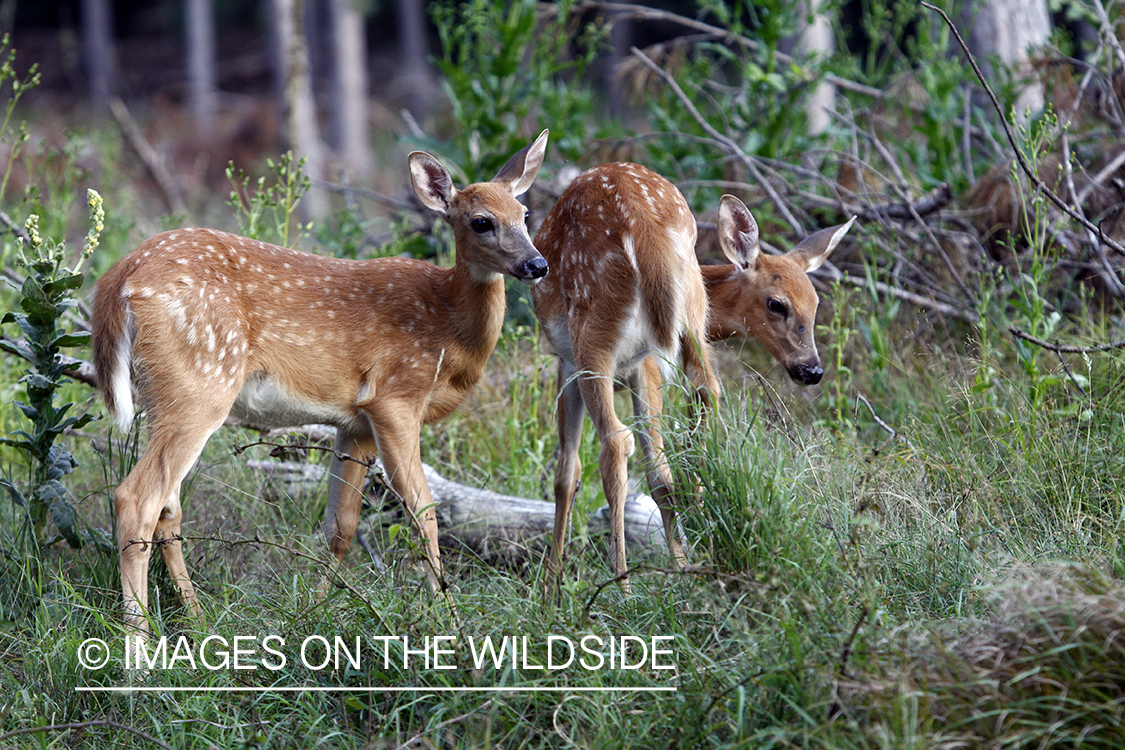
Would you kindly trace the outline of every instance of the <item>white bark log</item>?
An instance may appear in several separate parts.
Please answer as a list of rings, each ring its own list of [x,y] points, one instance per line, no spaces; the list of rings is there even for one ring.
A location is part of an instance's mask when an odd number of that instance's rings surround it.
[[[489,563],[510,565],[518,564],[541,557],[548,547],[554,522],[554,503],[501,494],[487,489],[463,485],[446,478],[429,465],[423,467],[433,497],[436,502],[441,543],[444,548],[467,550]],[[632,483],[625,509],[626,540],[634,557],[642,550],[662,551],[666,549],[661,514],[652,497],[638,491]],[[266,493],[272,497],[306,494],[315,491],[324,480],[325,468],[316,464],[266,460],[251,460],[246,463],[250,468],[266,475]],[[608,509],[604,506],[587,519],[590,538],[604,535],[608,530]]]

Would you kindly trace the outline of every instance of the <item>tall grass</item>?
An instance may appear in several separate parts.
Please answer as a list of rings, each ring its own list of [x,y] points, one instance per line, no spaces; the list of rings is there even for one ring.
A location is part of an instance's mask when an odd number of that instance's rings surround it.
[[[210,445],[187,488],[188,559],[204,597],[205,622],[186,621],[166,585],[154,600],[159,634],[191,638],[278,635],[291,645],[311,636],[361,638],[365,659],[359,668],[309,670],[291,657],[284,670],[154,669],[135,684],[199,688],[286,685],[351,688],[337,693],[142,693],[110,695],[75,692],[75,687],[129,684],[118,657],[100,671],[80,667],[76,649],[89,636],[120,643],[113,563],[88,550],[55,555],[41,606],[2,635],[3,730],[106,719],[146,732],[175,747],[303,745],[310,736],[329,747],[394,746],[410,742],[455,747],[529,746],[684,747],[941,747],[976,742],[1031,746],[1084,734],[1086,742],[1111,746],[1116,739],[1113,654],[1086,644],[1112,643],[1119,596],[1122,448],[1121,359],[1113,354],[1090,361],[1088,398],[1062,380],[1035,400],[1014,343],[995,332],[987,343],[988,362],[965,356],[936,336],[925,343],[928,367],[918,367],[914,350],[893,351],[874,369],[871,350],[851,345],[846,398],[865,392],[893,438],[857,404],[844,410],[848,424],[819,420],[836,398],[822,387],[798,410],[786,390],[729,389],[722,413],[703,434],[689,438],[668,418],[670,454],[678,470],[699,480],[699,503],[682,509],[694,567],[676,573],[662,556],[636,569],[631,597],[610,584],[597,546],[575,546],[561,607],[542,606],[536,566],[507,573],[463,559],[452,560],[457,618],[430,597],[403,544],[383,546],[384,573],[358,548],[348,556],[325,603],[315,599],[316,584],[329,570],[315,526],[323,509],[321,493],[260,499],[255,478],[230,451],[245,436],[225,432]],[[497,354],[492,375],[459,416],[426,437],[427,458],[445,462],[463,480],[536,497],[550,452],[554,385],[543,353],[524,334],[511,336]],[[567,670],[560,674],[513,667],[474,669],[467,637],[528,636],[531,662],[544,663],[546,636],[672,636],[676,671]],[[458,635],[450,671],[380,661],[378,636]],[[677,686],[676,693],[400,693],[366,687],[560,686],[577,688]],[[112,487],[132,447],[115,444],[81,463],[104,461],[105,477],[84,475],[95,493]],[[68,741],[122,747],[146,747],[138,734],[92,726]],[[985,365],[991,374],[987,389],[974,386]],[[1066,693],[1047,689],[1072,674]],[[889,337],[902,338],[898,322],[889,321]],[[595,465],[592,436],[582,452]],[[596,476],[585,489],[597,503]]]

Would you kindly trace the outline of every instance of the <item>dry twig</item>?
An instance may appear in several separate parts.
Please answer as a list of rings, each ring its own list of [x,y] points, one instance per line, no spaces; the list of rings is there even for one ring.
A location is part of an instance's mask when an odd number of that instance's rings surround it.
[[[1107,343],[1086,346],[1055,344],[1034,336],[1015,326],[1010,326],[1009,331],[1013,336],[1054,352],[1061,353],[1090,353],[1110,351],[1125,348],[1125,339]]]

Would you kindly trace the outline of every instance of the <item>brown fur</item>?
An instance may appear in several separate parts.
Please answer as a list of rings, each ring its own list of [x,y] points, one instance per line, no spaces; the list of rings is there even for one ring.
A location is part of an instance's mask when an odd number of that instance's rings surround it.
[[[719,395],[719,385],[712,373],[705,342],[737,336],[757,337],[799,383],[817,382],[822,372],[813,337],[818,297],[806,274],[819,266],[839,242],[851,223],[814,233],[784,256],[764,256],[759,252],[757,224],[749,212],[734,196],[722,197],[718,223],[719,244],[733,265],[698,267],[691,245],[675,249],[667,241],[669,227],[681,231],[685,240],[695,238],[694,219],[680,193],[662,177],[637,165],[608,164],[588,171],[566,190],[538,233],[535,242],[556,271],[533,292],[536,312],[559,358],[559,456],[554,485],[556,512],[552,551],[548,559],[549,587],[557,586],[571,506],[581,472],[578,450],[585,410],[589,410],[602,443],[599,464],[611,522],[610,552],[614,575],[625,573],[623,511],[627,456],[633,453],[632,435],[613,413],[613,379],[630,387],[650,489],[661,510],[670,551],[677,564],[687,563],[674,514],[685,493],[675,491],[656,422],[662,410],[662,375],[656,358],[670,355],[655,334],[647,342],[651,355],[625,362],[615,355],[619,341],[639,332],[625,328],[629,311],[639,303],[652,330],[671,325],[678,332],[680,364],[696,389],[698,404],[708,407]],[[697,306],[700,285],[705,291],[711,313],[702,327]],[[635,238],[636,268],[629,263],[623,240],[626,234]],[[785,316],[769,310],[769,301],[785,304]],[[676,289],[685,289],[686,304],[675,302]],[[654,321],[648,310],[663,311]]]
[[[638,434],[646,459],[650,487],[661,508],[671,552],[678,562],[685,561],[675,521],[673,482],[654,423],[662,409],[660,362],[676,362],[690,378],[701,404],[710,406],[721,393],[705,345],[707,300],[694,250],[696,223],[682,195],[668,180],[637,164],[615,163],[590,169],[568,186],[536,236],[536,244],[555,272],[532,292],[536,313],[560,360],[558,414],[560,437],[560,457],[555,481],[556,515],[553,550],[549,562],[551,583],[557,582],[561,552],[580,469],[577,453],[584,412],[589,411],[602,443],[599,464],[611,517],[610,556],[615,575],[625,571],[623,519],[627,458],[634,450],[633,436],[615,414],[613,402],[614,381],[628,385],[634,393],[634,408],[643,424]]]
[[[443,589],[434,508],[422,471],[418,440],[421,424],[448,416],[478,380],[499,336],[505,310],[503,274],[535,279],[547,269],[524,228],[525,209],[513,196],[528,189],[542,161],[547,132],[515,156],[493,180],[457,191],[443,166],[426,153],[410,154],[415,191],[427,206],[442,213],[453,228],[458,253],[452,269],[403,258],[356,261],[322,257],[208,229],[183,229],[150,238],[110,269],[98,283],[92,320],[99,383],[112,409],[128,395],[116,391],[123,380],[117,353],[131,316],[133,385],[148,413],[149,447],[115,494],[127,625],[144,631],[147,605],[147,565],[153,541],[160,543],[171,574],[193,613],[199,609],[180,549],[180,483],[212,433],[231,415],[254,423],[284,426],[314,421],[337,425],[337,449],[358,461],[332,460],[325,538],[338,561],[346,553],[355,532],[367,459],[379,452],[392,486],[425,536],[431,587]],[[479,219],[488,221],[488,232],[471,228]]]

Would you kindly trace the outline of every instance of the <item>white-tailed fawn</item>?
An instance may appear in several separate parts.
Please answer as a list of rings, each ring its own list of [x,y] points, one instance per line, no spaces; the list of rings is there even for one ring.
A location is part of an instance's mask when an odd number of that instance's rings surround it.
[[[158,545],[187,608],[197,615],[200,608],[182,555],[180,484],[212,435],[228,418],[270,427],[326,422],[338,427],[337,452],[357,460],[332,459],[324,534],[336,561],[345,556],[356,530],[368,460],[378,453],[391,485],[425,538],[429,583],[435,591],[443,590],[436,515],[421,463],[420,426],[447,416],[479,380],[499,337],[505,313],[504,275],[535,282],[547,273],[549,265],[533,244],[526,228],[527,209],[514,198],[529,189],[544,159],[547,131],[510,159],[492,180],[457,190],[447,169],[425,152],[410,153],[409,168],[414,191],[425,206],[441,214],[453,229],[457,257],[451,269],[404,257],[359,261],[328,258],[208,229],[182,229],[151,237],[107,271],[97,283],[92,317],[94,360],[105,403],[125,430],[141,408],[148,422],[148,447],[114,495],[126,624],[142,632],[147,629],[148,600],[147,569],[152,548]]]
[[[676,491],[664,453],[658,420],[662,410],[662,385],[667,371],[678,364],[691,382],[697,405],[715,406],[721,389],[710,364],[707,342],[735,336],[751,336],[761,341],[799,384],[817,384],[823,373],[813,337],[818,297],[806,274],[820,266],[850,227],[852,222],[811,235],[783,256],[770,256],[760,253],[756,221],[740,200],[727,194],[721,199],[718,223],[720,246],[732,265],[700,267],[695,256],[696,222],[682,194],[666,179],[639,164],[617,163],[593,167],[574,180],[561,196],[536,235],[536,245],[552,267],[552,274],[532,290],[536,314],[559,361],[557,412],[559,448],[554,487],[556,507],[552,549],[547,560],[548,586],[556,590],[572,504],[582,470],[578,454],[585,411],[589,412],[601,441],[599,467],[610,516],[609,546],[612,570],[628,591],[624,542],[624,511],[628,457],[634,452],[633,434],[614,413],[614,386],[630,389],[650,492],[660,507],[671,557],[681,566],[687,561],[674,512],[689,493]]]

